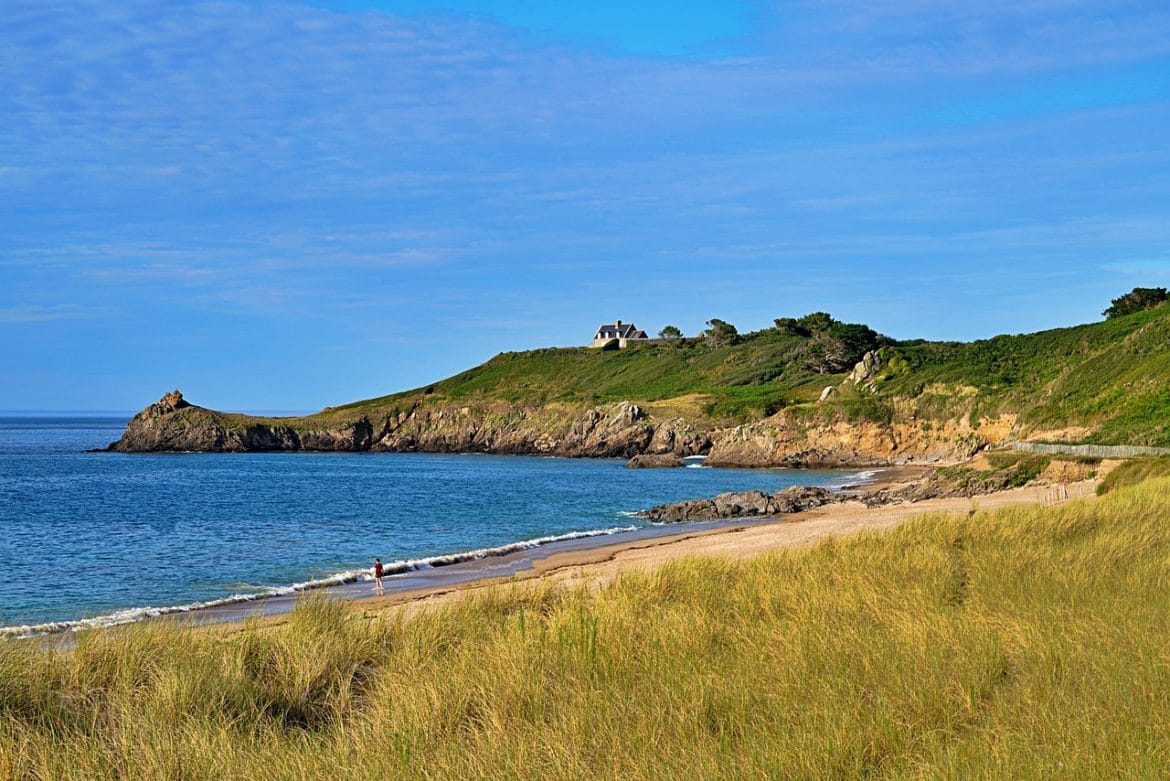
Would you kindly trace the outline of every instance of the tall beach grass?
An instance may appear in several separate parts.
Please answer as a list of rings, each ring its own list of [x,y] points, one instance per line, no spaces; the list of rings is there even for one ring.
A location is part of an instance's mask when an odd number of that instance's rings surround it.
[[[1170,767],[1170,479],[1117,490],[1102,499],[1059,506],[921,518],[891,530],[740,561],[705,558],[675,560],[650,573],[624,576],[600,589],[556,588],[539,582],[497,586],[405,618],[397,612],[368,613],[318,599],[303,602],[283,626],[249,626],[233,635],[157,622],[86,634],[71,651],[47,652],[33,643],[0,643],[0,777],[37,779],[124,778],[228,779],[323,778],[1162,778]]]

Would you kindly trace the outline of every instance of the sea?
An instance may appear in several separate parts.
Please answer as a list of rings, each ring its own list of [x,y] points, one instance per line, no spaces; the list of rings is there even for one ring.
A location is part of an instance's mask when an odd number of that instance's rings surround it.
[[[572,459],[520,456],[367,453],[139,454],[92,452],[118,439],[130,415],[78,415],[66,416],[0,415],[0,639],[124,623],[149,616],[246,601],[364,579],[376,556],[397,574],[567,540],[645,533],[647,524],[633,514],[653,505],[741,490],[775,491],[798,484],[838,487],[867,479],[858,471],[706,468],[693,458],[688,468],[628,470],[620,459]]]

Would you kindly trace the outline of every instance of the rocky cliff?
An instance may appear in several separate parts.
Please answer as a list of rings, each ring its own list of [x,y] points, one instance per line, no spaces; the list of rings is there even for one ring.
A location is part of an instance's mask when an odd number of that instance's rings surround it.
[[[781,413],[765,420],[718,431],[712,437],[712,445],[706,464],[713,466],[746,467],[750,466],[801,467],[871,466],[911,463],[955,463],[965,460],[986,447],[1009,441],[1015,418],[1006,416],[974,421],[964,418],[941,424],[904,420],[887,423],[838,421],[808,426]]]
[[[588,457],[631,457],[648,454],[676,456],[707,455],[709,465],[744,467],[797,467],[881,465],[912,462],[946,463],[963,460],[987,445],[1006,441],[1012,430],[1012,420],[954,421],[945,425],[920,425],[911,420],[887,424],[841,421],[808,426],[781,413],[751,424],[720,427],[710,421],[679,416],[661,418],[628,401],[595,406],[560,404],[534,406],[496,402],[457,406],[422,397],[401,408],[338,409],[299,418],[258,418],[214,411],[190,404],[176,390],[136,415],[110,450],[128,452],[195,451],[215,452],[292,451],[470,452]]]
[[[304,418],[257,418],[213,411],[187,403],[177,390],[133,417],[121,438],[108,449],[125,452],[203,451],[226,452],[308,450],[313,451],[460,452],[551,455],[571,457],[630,457],[645,453],[684,455],[704,454],[711,447],[708,433],[680,418],[653,420],[636,404],[623,402],[587,408],[559,405],[536,407],[498,403],[459,407],[417,403],[406,409],[347,413],[331,411]]]

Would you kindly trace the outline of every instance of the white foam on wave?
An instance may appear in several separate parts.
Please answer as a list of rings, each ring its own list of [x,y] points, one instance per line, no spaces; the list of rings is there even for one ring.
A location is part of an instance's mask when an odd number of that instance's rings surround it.
[[[839,489],[844,486],[849,485],[864,485],[873,482],[878,475],[878,471],[868,470],[847,475],[836,482],[833,487]]]
[[[372,572],[368,569],[342,571],[319,579],[313,579],[285,586],[269,587],[253,593],[229,595],[218,599],[175,606],[129,608],[92,618],[23,625],[0,627],[0,640],[15,639],[98,628],[106,628],[133,623],[144,619],[192,612],[204,609],[249,602],[280,596],[285,596],[320,588],[372,580]],[[398,575],[420,570],[460,563],[532,549],[551,543],[610,535],[638,530],[639,526],[624,526],[546,536],[500,546],[424,558],[394,561],[384,565],[386,575]]]
[[[396,561],[384,565],[384,572],[390,575],[401,574],[427,568],[443,566],[481,559],[493,556],[500,556],[524,550],[532,549],[551,543],[610,535],[638,530],[639,526],[623,526],[609,528],[567,533],[559,535],[553,535],[526,540],[495,547],[418,559]]]

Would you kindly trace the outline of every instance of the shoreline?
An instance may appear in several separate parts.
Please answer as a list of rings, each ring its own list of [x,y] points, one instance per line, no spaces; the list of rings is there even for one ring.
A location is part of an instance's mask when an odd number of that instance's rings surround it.
[[[467,569],[448,579],[440,568],[432,582],[392,587],[388,577],[386,594],[377,596],[368,580],[318,591],[325,598],[338,599],[359,612],[420,608],[498,585],[538,582],[557,582],[602,584],[626,570],[656,567],[675,557],[712,555],[742,558],[771,550],[814,544],[825,539],[873,530],[884,530],[916,516],[937,512],[964,513],[973,509],[992,510],[1010,506],[1062,504],[1077,499],[1094,499],[1098,478],[1071,483],[1025,487],[972,497],[954,497],[872,507],[852,500],[785,516],[645,526],[636,533],[590,538],[564,546],[550,545],[528,551],[522,566],[505,558],[498,563],[482,560],[466,563]],[[232,616],[225,611],[194,613],[180,617],[186,623],[230,632],[243,628],[243,621],[254,620],[265,626],[284,623],[299,594],[275,605],[246,604]],[[865,486],[874,490],[900,485],[929,467],[892,467]],[[279,609],[256,610],[259,606]]]
[[[378,601],[413,601],[433,595],[505,581],[538,578],[551,569],[611,558],[614,553],[673,545],[680,541],[748,530],[756,527],[782,525],[819,515],[818,510],[781,516],[689,521],[683,523],[604,528],[516,542],[487,550],[454,553],[423,560],[409,560],[390,562],[398,570],[385,576],[386,595],[377,597]],[[273,593],[231,595],[208,603],[179,604],[175,606],[127,608],[103,615],[66,621],[0,628],[0,639],[7,637],[17,640],[74,636],[79,631],[114,628],[144,621],[178,621],[196,626],[240,623],[257,618],[265,622],[289,613],[303,596],[311,593],[368,607],[374,598],[372,580],[364,568],[273,589]],[[866,478],[838,489],[846,496],[862,491],[879,491],[912,482],[933,468],[929,464],[906,464],[859,470]],[[831,507],[861,506],[849,501]]]
[[[280,618],[292,611],[299,600],[310,594],[362,606],[372,599],[412,599],[421,594],[444,593],[463,588],[530,578],[543,572],[547,561],[563,556],[589,556],[592,552],[613,547],[622,549],[656,545],[680,537],[690,537],[738,530],[743,527],[777,522],[777,518],[750,518],[616,528],[592,534],[567,537],[529,546],[519,543],[501,547],[516,549],[476,557],[466,554],[453,554],[454,563],[408,570],[386,575],[384,579],[385,595],[375,597],[372,578],[361,577],[348,582],[222,605],[214,605],[147,619],[152,620],[175,618],[192,625],[238,624],[247,620]]]
[[[741,531],[747,528],[783,523],[802,514],[787,516],[740,518],[649,525],[593,532],[569,533],[565,537],[536,544],[515,543],[492,550],[515,549],[477,557],[471,552],[451,555],[452,563],[388,574],[384,580],[386,594],[374,596],[372,580],[363,577],[343,583],[235,603],[202,608],[179,614],[180,618],[193,625],[236,624],[251,619],[274,619],[290,612],[299,598],[311,591],[328,598],[366,605],[371,600],[393,600],[410,601],[432,594],[446,593],[468,587],[538,577],[564,558],[588,560],[596,552],[654,547],[696,537]],[[925,465],[900,465],[860,470],[867,478],[841,489],[843,493],[881,490],[911,482],[933,468]]]
[[[615,544],[634,546],[663,539],[777,522],[783,519],[764,517],[700,520],[679,524],[655,524],[606,527],[507,543],[495,548],[463,551],[419,559],[388,562],[387,591],[391,594],[424,592],[452,588],[480,580],[494,581],[542,570],[541,562],[559,554],[577,554]],[[0,627],[0,640],[62,637],[93,629],[106,629],[144,621],[178,620],[193,624],[225,623],[283,614],[293,609],[299,597],[311,592],[333,598],[356,600],[370,596],[372,581],[366,568],[357,568],[252,594],[234,594],[202,602],[127,607],[98,615],[33,624],[22,624]],[[855,481],[835,489],[846,495],[859,490],[878,490],[915,479],[932,468],[921,464],[873,468],[856,468]]]
[[[974,497],[954,497],[872,507],[851,500],[787,516],[729,523],[720,529],[686,529],[649,540],[610,542],[579,551],[560,551],[541,558],[532,568],[503,581],[487,577],[453,587],[415,590],[349,601],[353,610],[419,609],[504,583],[524,584],[534,582],[600,587],[625,572],[652,569],[678,557],[713,556],[741,559],[779,549],[805,547],[829,539],[871,531],[883,531],[915,517],[935,513],[962,513],[1031,505],[1054,506],[1077,500],[1096,500],[1096,488],[1100,481],[1096,478],[1065,484],[1055,484],[1012,489]],[[282,624],[282,616],[269,616],[262,623]]]

